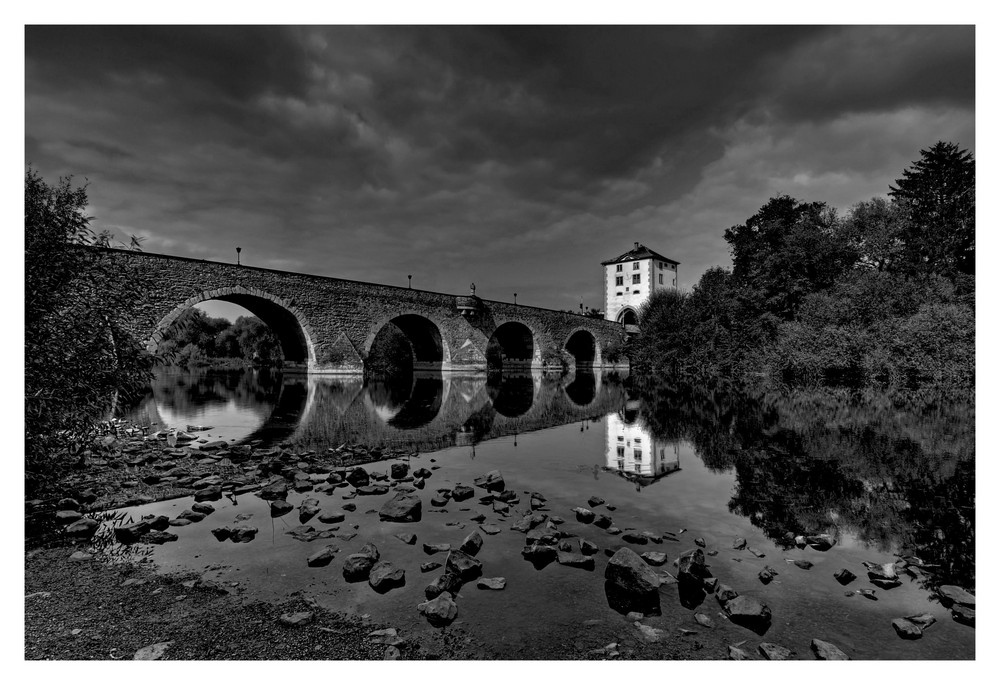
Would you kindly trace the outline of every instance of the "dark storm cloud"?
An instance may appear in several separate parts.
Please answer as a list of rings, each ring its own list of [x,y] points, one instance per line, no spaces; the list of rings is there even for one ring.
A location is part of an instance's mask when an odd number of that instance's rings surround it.
[[[236,243],[261,264],[393,283],[419,263],[423,288],[450,289],[474,276],[483,288],[513,289],[541,304],[556,305],[559,297],[598,299],[596,277],[578,266],[597,263],[641,240],[686,264],[689,286],[707,265],[728,261],[722,231],[750,215],[775,191],[848,204],[881,192],[921,148],[953,135],[972,136],[974,35],[972,27],[580,27],[28,27],[26,31],[26,158],[47,175],[85,174],[98,219],[119,230],[149,235],[148,249],[212,257],[228,256]],[[362,256],[376,248],[380,259],[367,263]]]

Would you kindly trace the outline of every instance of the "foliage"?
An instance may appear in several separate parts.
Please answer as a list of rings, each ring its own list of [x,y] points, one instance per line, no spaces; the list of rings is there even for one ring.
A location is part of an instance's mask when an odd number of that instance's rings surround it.
[[[241,316],[233,323],[226,319],[210,317],[200,309],[190,308],[182,313],[164,333],[158,351],[174,365],[191,367],[215,363],[221,359],[241,359],[247,364],[270,366],[282,366],[283,353],[279,342],[271,329],[258,318]]]
[[[724,232],[733,254],[733,272],[716,267],[707,271],[690,294],[656,293],[642,309],[640,334],[633,344],[633,365],[702,380],[715,376],[738,378],[761,375],[783,382],[956,387],[974,387],[975,284],[971,272],[974,255],[974,165],[969,154],[950,144],[940,143],[928,150],[891,190],[891,201],[879,197],[857,205],[842,219],[820,202],[800,202],[786,195],[770,199],[752,218]]]
[[[404,332],[396,324],[389,323],[380,330],[373,342],[364,366],[366,375],[370,377],[392,377],[408,375],[412,373],[414,364],[414,353],[412,345]]]
[[[35,170],[29,168],[25,177],[25,436],[27,489],[31,491],[92,440],[94,423],[108,417],[119,401],[139,397],[149,379],[153,360],[125,326],[131,306],[136,273],[111,266],[100,251],[81,249],[87,245],[110,246],[110,235],[95,235],[86,216],[87,196],[85,187],[73,188],[71,177],[60,179],[55,186],[48,185]],[[139,246],[133,237],[131,247]]]
[[[936,274],[951,276],[957,273],[975,274],[975,164],[971,154],[952,143],[939,142],[926,150],[921,150],[921,159],[913,163],[891,187],[889,194],[907,216],[901,231],[904,256],[901,266],[906,272],[919,275]]]

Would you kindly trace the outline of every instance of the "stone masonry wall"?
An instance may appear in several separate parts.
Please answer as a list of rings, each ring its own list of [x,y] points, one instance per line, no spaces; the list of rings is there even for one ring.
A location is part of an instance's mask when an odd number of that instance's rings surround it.
[[[241,304],[267,323],[281,339],[288,366],[319,373],[360,371],[376,334],[398,315],[416,315],[433,323],[440,332],[442,347],[440,365],[443,370],[485,370],[488,340],[499,325],[517,321],[531,330],[533,341],[532,367],[540,367],[545,356],[561,356],[571,368],[576,362],[566,349],[567,340],[577,331],[586,331],[595,338],[595,367],[604,365],[607,350],[620,350],[624,342],[623,328],[616,323],[543,308],[480,300],[478,312],[465,316],[457,309],[457,296],[406,288],[147,253],[118,250],[101,250],[105,258],[113,261],[116,267],[135,273],[141,285],[130,315],[136,336],[154,350],[162,334],[181,312],[203,300],[216,299]]]

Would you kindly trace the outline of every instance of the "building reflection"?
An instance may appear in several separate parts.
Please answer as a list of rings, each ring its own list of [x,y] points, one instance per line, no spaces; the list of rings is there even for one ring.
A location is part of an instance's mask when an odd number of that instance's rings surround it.
[[[615,473],[641,486],[649,485],[670,474],[680,470],[679,451],[679,443],[656,438],[637,420],[639,407],[638,400],[629,400],[621,411],[606,416],[606,469]]]

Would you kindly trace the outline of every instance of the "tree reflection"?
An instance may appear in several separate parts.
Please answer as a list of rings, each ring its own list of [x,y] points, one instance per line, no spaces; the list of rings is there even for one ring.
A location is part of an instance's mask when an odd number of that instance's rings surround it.
[[[656,438],[690,441],[701,460],[712,470],[735,470],[737,487],[729,503],[729,511],[746,517],[777,544],[787,547],[793,544],[786,533],[849,532],[884,551],[913,554],[925,561],[928,582],[974,586],[975,501],[974,496],[974,406],[970,398],[946,398],[928,394],[895,394],[827,389],[787,392],[752,391],[735,387],[704,387],[647,383],[632,388],[643,400],[641,420]]]

